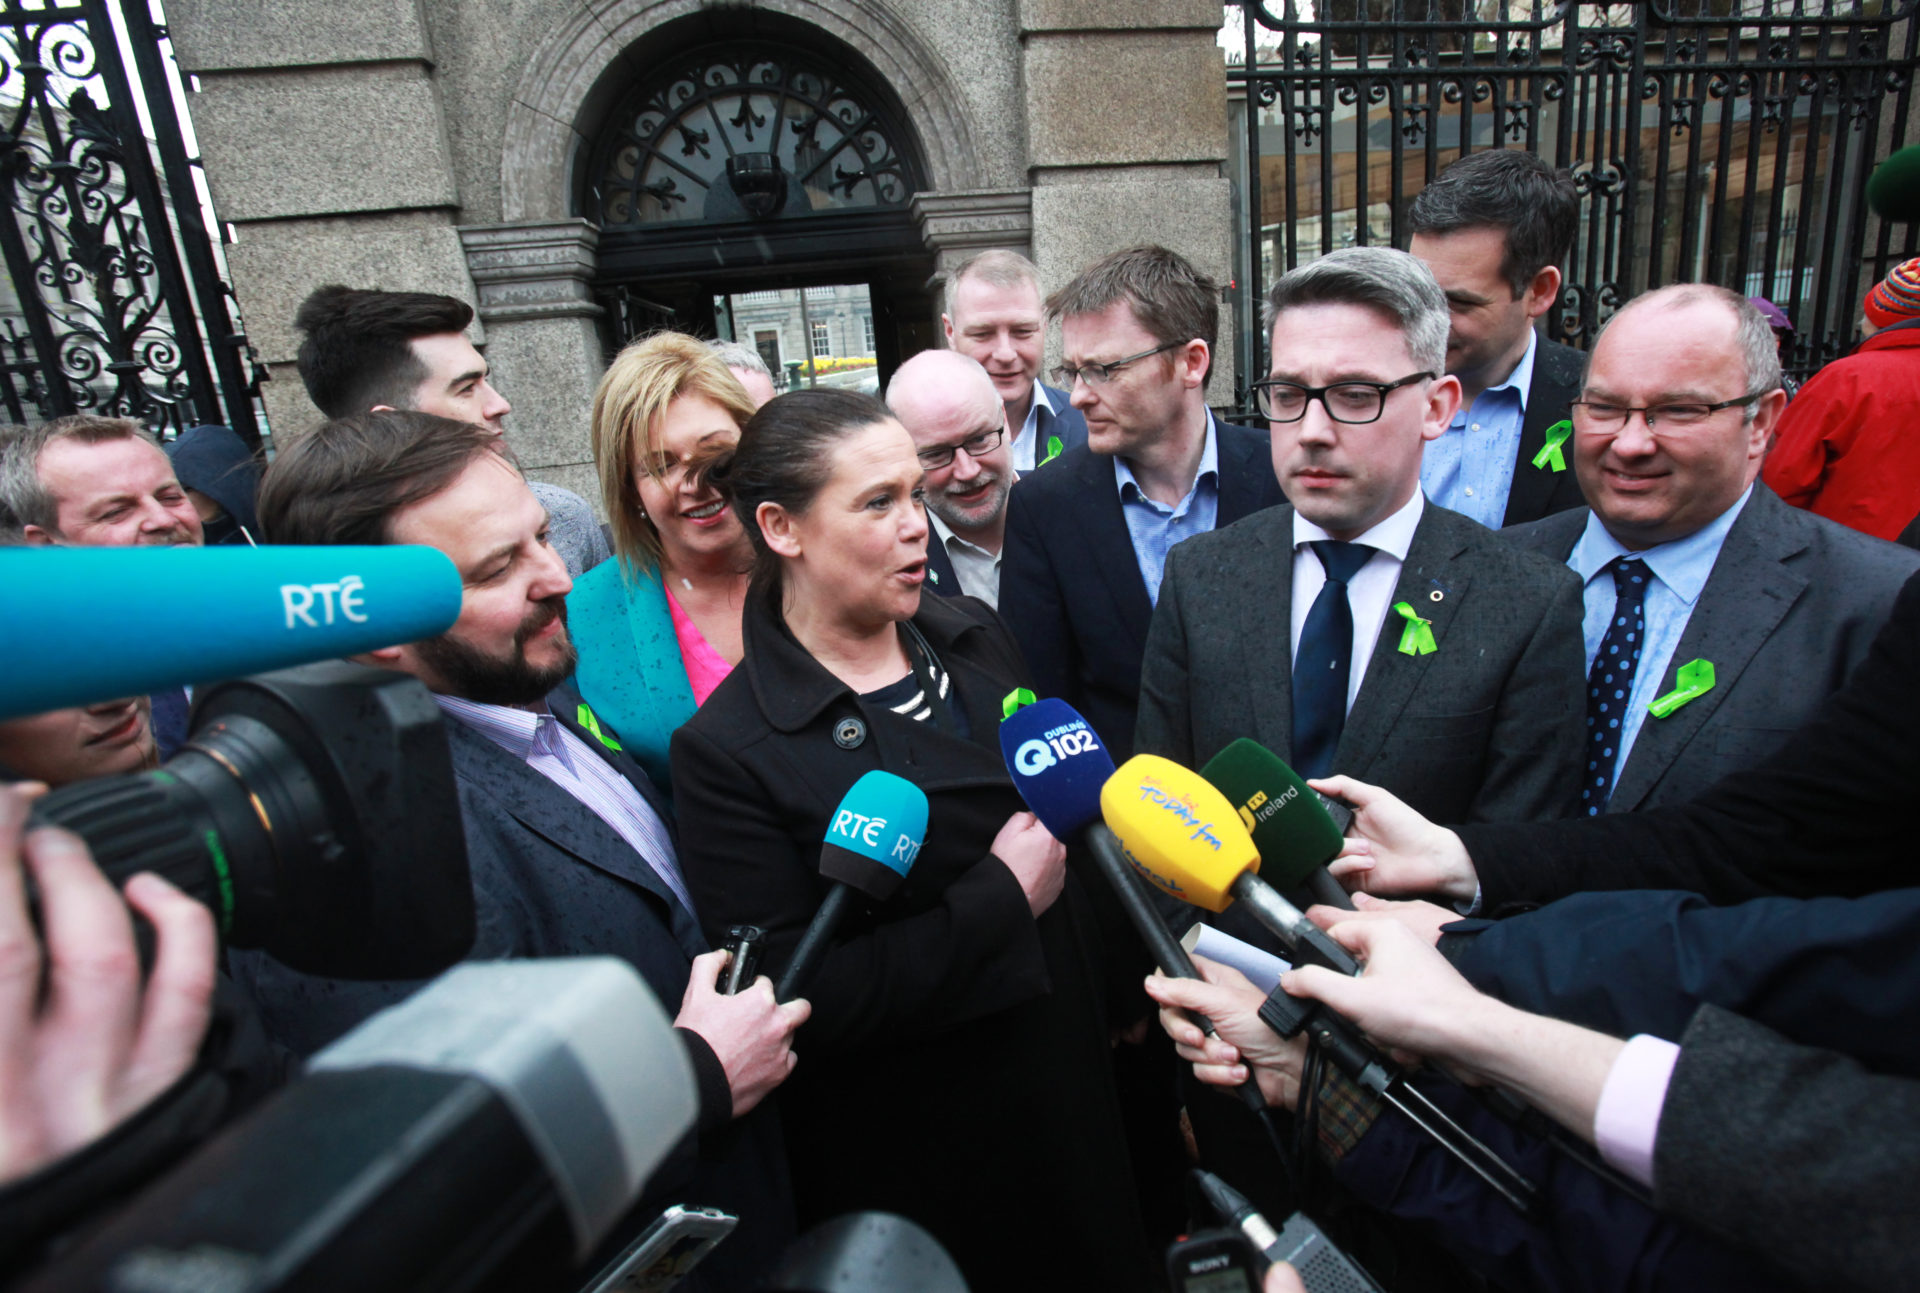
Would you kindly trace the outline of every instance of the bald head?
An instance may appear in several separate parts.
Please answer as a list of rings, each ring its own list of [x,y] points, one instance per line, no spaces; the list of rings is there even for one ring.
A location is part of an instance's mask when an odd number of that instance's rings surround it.
[[[951,350],[926,350],[910,358],[898,368],[885,393],[885,401],[894,414],[921,443],[916,423],[930,424],[941,421],[958,409],[965,409],[971,420],[999,420],[989,405],[996,409],[1002,404],[992,379],[980,362]]]
[[[926,467],[927,504],[949,528],[990,551],[998,552],[1004,530],[1006,499],[1013,480],[1005,407],[992,378],[978,361],[953,351],[929,349],[903,363],[886,390],[886,404],[912,437]]]

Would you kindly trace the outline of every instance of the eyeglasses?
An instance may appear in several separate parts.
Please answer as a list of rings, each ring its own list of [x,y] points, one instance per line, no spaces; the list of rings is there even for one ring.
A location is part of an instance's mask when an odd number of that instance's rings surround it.
[[[1064,364],[1053,369],[1052,374],[1060,388],[1070,389],[1076,380],[1084,381],[1089,387],[1100,387],[1109,382],[1121,369],[1140,360],[1185,346],[1187,341],[1169,343],[1108,363],[1093,363],[1077,366]]]
[[[1303,419],[1309,402],[1318,399],[1332,421],[1350,425],[1361,425],[1377,421],[1382,414],[1387,397],[1393,391],[1435,376],[1423,370],[1391,383],[1377,383],[1354,381],[1336,383],[1321,387],[1310,387],[1285,381],[1263,380],[1252,385],[1259,411],[1271,422],[1290,423]]]
[[[941,470],[953,462],[958,451],[964,450],[970,458],[977,459],[995,450],[1004,439],[1004,428],[996,428],[975,435],[955,445],[945,446],[920,451],[917,456],[923,468],[928,471]]]
[[[1713,403],[1676,402],[1647,406],[1623,406],[1602,401],[1576,400],[1571,403],[1572,414],[1586,430],[1616,434],[1623,429],[1632,413],[1642,414],[1650,431],[1659,423],[1672,427],[1687,427],[1702,423],[1717,412],[1729,408],[1749,406],[1770,392],[1760,390],[1737,399]]]

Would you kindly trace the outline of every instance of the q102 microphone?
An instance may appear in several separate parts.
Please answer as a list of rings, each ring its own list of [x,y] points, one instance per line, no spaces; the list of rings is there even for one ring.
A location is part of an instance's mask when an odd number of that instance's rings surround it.
[[[0,719],[327,660],[434,636],[449,629],[461,611],[461,579],[450,558],[431,547],[395,545],[139,548],[0,548],[0,657],[9,665],[0,678]]]
[[[1203,777],[1164,758],[1143,753],[1123,763],[1101,790],[1102,813],[1138,872],[1173,897],[1217,914],[1238,899],[1286,945],[1295,964],[1319,964],[1351,976],[1359,971],[1355,959],[1257,875],[1262,860],[1231,802]]]
[[[1343,887],[1325,869],[1325,864],[1340,853],[1344,836],[1316,793],[1289,766],[1261,744],[1241,737],[1224,748],[1201,769],[1201,776],[1223,794],[1233,806],[1260,854],[1265,881],[1282,891],[1304,887],[1315,902],[1353,911],[1353,904]]]
[[[917,786],[894,774],[876,770],[865,773],[847,792],[831,819],[821,851],[821,874],[836,882],[803,935],[788,966],[776,986],[776,999],[783,1003],[795,998],[817,967],[856,893],[881,903],[895,894],[911,867],[926,835],[929,811],[927,797]]]

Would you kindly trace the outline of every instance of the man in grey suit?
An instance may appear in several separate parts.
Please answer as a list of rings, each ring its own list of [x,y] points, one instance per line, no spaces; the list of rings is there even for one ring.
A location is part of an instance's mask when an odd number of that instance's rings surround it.
[[[1920,555],[1785,505],[1757,476],[1786,399],[1770,327],[1748,300],[1722,287],[1680,284],[1641,296],[1612,318],[1597,341],[1576,414],[1570,457],[1590,506],[1506,531],[1511,540],[1566,564],[1584,580],[1590,745],[1582,805],[1588,813],[1626,812],[1689,800],[1718,779],[1767,758],[1840,687],[1885,621],[1903,584],[1920,566]]]
[[[315,545],[407,543],[436,547],[451,559],[462,579],[461,613],[452,629],[437,638],[379,649],[356,659],[420,678],[442,708],[457,782],[476,905],[475,959],[612,954],[631,963],[675,1019],[702,1097],[699,1136],[653,1174],[638,1222],[673,1202],[707,1203],[741,1215],[741,1226],[702,1271],[720,1288],[746,1287],[791,1236],[791,1208],[778,1123],[759,1104],[792,1070],[791,1035],[809,1013],[805,1002],[777,1005],[766,977],[731,997],[716,987],[725,954],[709,952],[680,871],[668,805],[611,731],[564,684],[577,663],[564,615],[571,577],[549,541],[549,518],[490,427],[411,411],[389,411],[333,420],[280,452],[262,482],[258,513],[269,541]],[[233,967],[275,1040],[306,1054],[423,985],[418,982],[339,982],[299,974],[260,953],[236,953]]]
[[[1046,386],[1038,380],[1045,347],[1045,320],[1037,266],[1025,257],[1007,250],[989,250],[966,260],[951,273],[946,284],[947,306],[942,322],[948,347],[977,361],[986,369],[1003,401],[1010,440],[1009,455],[1014,470],[1023,475],[1087,441],[1085,416],[1070,403],[1068,392]]]
[[[1506,544],[1485,527],[1425,501],[1420,488],[1421,447],[1446,429],[1459,400],[1458,381],[1444,374],[1447,303],[1428,270],[1406,252],[1359,247],[1335,253],[1280,278],[1267,299],[1273,370],[1255,389],[1272,427],[1272,465],[1290,501],[1173,549],[1145,652],[1136,747],[1197,767],[1237,737],[1255,738],[1309,777],[1341,772],[1380,782],[1440,821],[1525,820],[1558,817],[1572,807],[1582,732],[1578,583],[1563,568]]]

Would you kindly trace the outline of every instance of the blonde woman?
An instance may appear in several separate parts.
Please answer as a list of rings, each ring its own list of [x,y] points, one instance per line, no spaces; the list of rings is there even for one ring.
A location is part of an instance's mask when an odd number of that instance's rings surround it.
[[[751,545],[732,509],[703,479],[702,466],[733,449],[754,405],[736,377],[702,340],[666,331],[632,343],[618,355],[599,383],[592,410],[592,444],[615,555],[580,578],[567,598],[569,623],[580,654],[576,684],[607,740],[617,741],[638,760],[662,790],[669,790],[668,739],[741,659],[741,618],[752,561]]]

